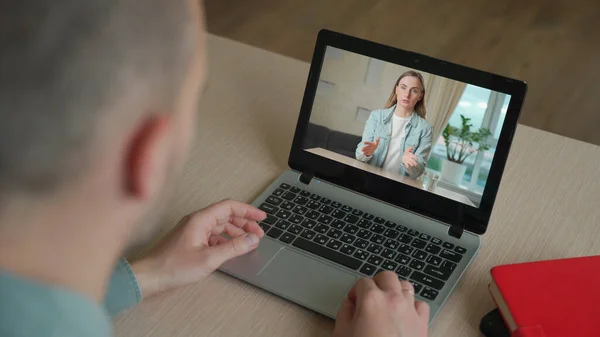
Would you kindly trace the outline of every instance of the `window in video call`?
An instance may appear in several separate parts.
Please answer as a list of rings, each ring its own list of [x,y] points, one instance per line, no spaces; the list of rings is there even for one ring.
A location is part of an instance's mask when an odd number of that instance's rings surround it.
[[[510,99],[510,95],[343,50],[327,46],[304,145],[306,151],[428,191],[473,207],[479,207]]]

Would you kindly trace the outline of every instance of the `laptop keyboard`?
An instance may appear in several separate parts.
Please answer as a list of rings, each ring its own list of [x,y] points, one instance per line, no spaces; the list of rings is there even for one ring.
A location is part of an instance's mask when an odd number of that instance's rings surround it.
[[[401,280],[409,280],[414,286],[416,294],[427,300],[434,301],[467,250],[464,248],[373,215],[287,184],[282,183],[265,201],[259,208],[267,213],[267,218],[259,224],[268,236],[290,245],[319,256],[368,276],[387,270],[395,272]]]

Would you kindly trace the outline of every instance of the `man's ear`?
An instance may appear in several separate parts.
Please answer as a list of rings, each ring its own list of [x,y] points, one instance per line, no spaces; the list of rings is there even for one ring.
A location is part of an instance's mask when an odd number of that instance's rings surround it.
[[[125,162],[124,179],[126,193],[131,197],[142,199],[148,199],[159,190],[166,177],[169,158],[169,132],[171,122],[169,116],[163,115],[152,115],[141,121],[135,129],[127,146]]]

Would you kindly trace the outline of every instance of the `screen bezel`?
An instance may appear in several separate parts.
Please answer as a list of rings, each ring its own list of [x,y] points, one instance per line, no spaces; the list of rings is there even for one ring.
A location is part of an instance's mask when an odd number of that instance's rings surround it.
[[[487,228],[516,128],[527,89],[525,82],[509,78],[411,52],[327,30],[321,30],[318,35],[288,163],[292,169],[312,174],[317,178],[343,187],[451,225],[461,225],[465,230],[478,234],[484,234]],[[303,148],[304,141],[311,114],[327,45],[333,47],[433,74],[511,95],[511,97],[479,208],[471,206],[368,172],[310,153]]]

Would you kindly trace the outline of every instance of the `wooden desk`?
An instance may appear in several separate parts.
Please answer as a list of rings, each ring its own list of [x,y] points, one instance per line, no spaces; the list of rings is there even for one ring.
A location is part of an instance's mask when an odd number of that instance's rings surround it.
[[[390,172],[383,169],[357,160],[323,148],[313,148],[305,150],[307,151],[330,159],[351,166],[397,181],[417,188],[422,189],[423,182],[422,181]],[[471,200],[466,196],[443,188],[438,185],[432,193],[464,203],[471,206],[475,206]]]
[[[494,307],[488,294],[489,270],[494,265],[532,260],[600,254],[600,147],[584,143],[520,125],[516,135],[488,231],[484,236],[481,251],[430,329],[430,337],[459,337],[480,336],[478,325],[482,316]],[[209,38],[210,60],[210,87],[201,104],[197,140],[168,214],[165,230],[169,229],[186,213],[224,198],[232,198],[250,202],[285,169],[308,71],[308,64],[213,36]],[[155,296],[115,319],[116,336],[288,336],[330,336],[333,321],[221,273],[215,273],[205,281]]]

